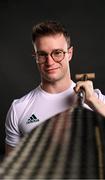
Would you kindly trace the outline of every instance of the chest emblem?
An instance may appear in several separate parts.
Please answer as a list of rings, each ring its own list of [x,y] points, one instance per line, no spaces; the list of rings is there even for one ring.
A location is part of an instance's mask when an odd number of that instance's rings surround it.
[[[33,122],[38,122],[40,120],[38,119],[37,118],[33,113],[30,118],[27,120],[26,124],[35,123]]]

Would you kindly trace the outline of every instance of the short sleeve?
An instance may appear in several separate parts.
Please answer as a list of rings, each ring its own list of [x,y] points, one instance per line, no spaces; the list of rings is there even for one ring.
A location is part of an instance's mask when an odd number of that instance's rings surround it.
[[[11,145],[9,146],[15,147],[18,143],[20,139],[20,134],[18,126],[18,119],[16,115],[15,106],[15,102],[13,102],[9,110],[8,111],[6,118],[5,127],[6,138],[5,139],[6,144]]]

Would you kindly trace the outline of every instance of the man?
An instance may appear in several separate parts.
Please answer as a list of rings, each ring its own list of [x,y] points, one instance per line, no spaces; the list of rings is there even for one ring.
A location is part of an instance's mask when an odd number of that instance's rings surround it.
[[[101,114],[105,116],[105,96],[101,94],[100,90],[93,90],[93,86],[91,81],[74,83],[71,78],[69,64],[72,58],[73,52],[73,47],[71,46],[71,42],[70,37],[68,33],[65,29],[60,23],[52,21],[47,21],[38,24],[33,27],[32,38],[34,49],[35,51],[33,55],[35,58],[40,74],[41,78],[41,82],[39,86],[20,99],[14,100],[8,112],[6,120],[6,154],[8,154],[18,143],[21,137],[26,133],[30,132],[34,128],[49,118],[68,109],[73,106],[76,100],[76,94],[82,86],[84,89],[86,94],[85,97],[85,102],[88,104],[84,104],[87,108],[91,108],[97,111]]]

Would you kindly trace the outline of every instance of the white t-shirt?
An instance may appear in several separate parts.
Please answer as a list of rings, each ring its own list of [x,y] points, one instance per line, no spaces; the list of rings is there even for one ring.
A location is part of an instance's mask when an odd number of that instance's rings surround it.
[[[6,128],[6,143],[11,146],[15,147],[18,143],[20,140],[20,138],[37,126],[41,123],[55,115],[64,111],[71,108],[72,107],[76,99],[76,95],[74,92],[73,88],[75,85],[74,81],[73,83],[72,81],[72,85],[66,90],[60,93],[54,94],[52,94],[48,93],[41,89],[41,87],[39,86],[35,89],[30,92],[26,95],[19,99],[14,100],[7,114],[5,126]],[[105,101],[105,95],[104,97],[98,89],[97,92],[97,93],[100,99],[104,101]],[[90,108],[86,105],[85,104],[86,108]]]

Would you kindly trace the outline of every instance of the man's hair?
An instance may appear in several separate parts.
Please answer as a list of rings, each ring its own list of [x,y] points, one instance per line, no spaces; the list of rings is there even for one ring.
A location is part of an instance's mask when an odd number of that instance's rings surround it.
[[[71,43],[71,42],[69,33],[67,31],[63,25],[58,22],[54,21],[45,21],[43,22],[42,22],[34,26],[32,30],[32,42],[35,43],[36,39],[44,36],[48,36],[52,35],[63,34],[67,42],[69,48]]]

